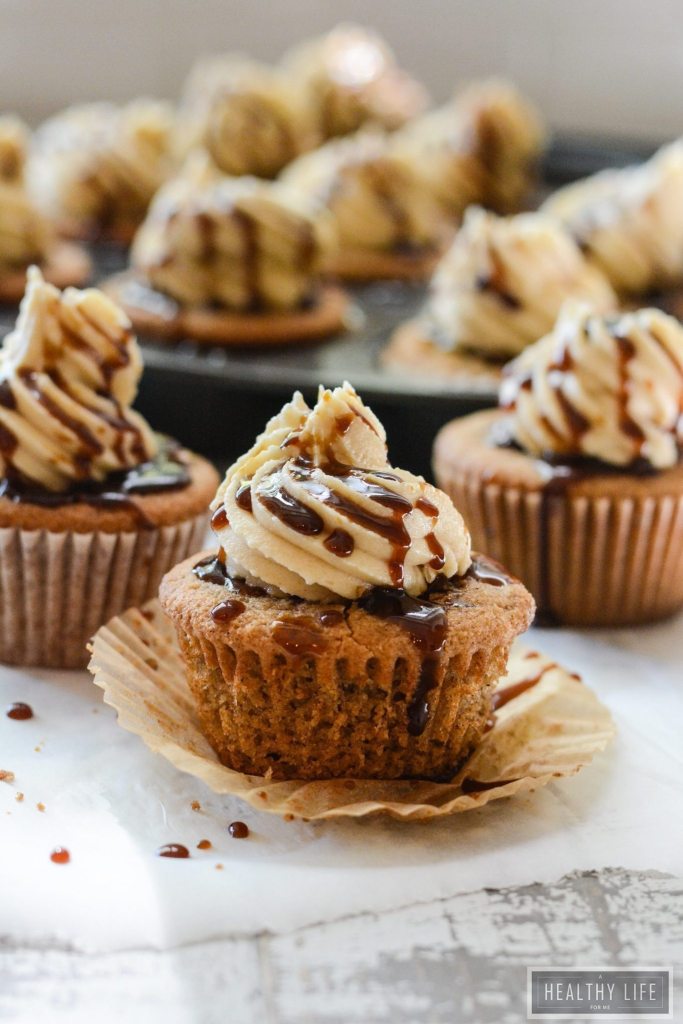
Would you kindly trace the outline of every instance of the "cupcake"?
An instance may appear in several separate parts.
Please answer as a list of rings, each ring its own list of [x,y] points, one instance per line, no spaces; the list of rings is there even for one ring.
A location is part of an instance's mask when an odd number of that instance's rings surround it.
[[[141,371],[140,354],[127,319],[109,299],[96,289],[58,291],[32,266],[17,324],[0,351],[0,661],[10,664],[68,668],[83,667],[87,662],[85,644],[96,628],[113,615],[154,595],[164,572],[200,543],[205,526],[205,511],[218,479],[210,464],[152,432],[143,418],[131,409]]]
[[[283,779],[449,777],[482,736],[490,714],[492,687],[504,672],[511,641],[530,624],[534,603],[524,587],[491,563],[471,555],[469,533],[447,496],[420,478],[389,465],[383,427],[348,384],[331,392],[322,389],[313,410],[298,395],[270,422],[251,450],[229,469],[212,506],[218,553],[186,560],[166,575],[160,590],[161,605],[175,625],[202,728],[222,762],[240,772]]]
[[[404,155],[421,166],[446,214],[457,221],[470,204],[480,204],[501,213],[514,213],[524,206],[537,181],[537,167],[543,150],[544,134],[539,115],[511,84],[504,81],[492,80],[474,84],[443,106],[431,111],[409,123],[396,137],[396,144]]]
[[[353,24],[342,24],[321,37],[307,41],[284,55],[283,66],[284,73],[304,91],[319,134],[325,139],[351,134],[367,124],[393,131],[424,110],[430,100],[425,88],[397,65],[396,58],[384,40],[372,30]]]
[[[145,214],[151,198],[172,170],[170,147],[173,121],[170,107],[166,104],[149,100],[137,100],[122,107],[106,103],[93,103],[69,108],[45,122],[37,131],[33,141],[28,168],[29,189],[35,200],[65,235],[82,239],[103,238],[128,243]]]
[[[683,282],[683,139],[663,148],[650,160],[640,166],[604,171],[559,190],[546,201],[543,208],[548,214],[558,218],[575,238],[591,261],[604,272],[619,293],[632,296],[642,296],[654,291],[675,287]]]
[[[586,261],[573,239],[553,219],[533,212],[502,219],[477,207],[469,210],[453,244],[439,264],[431,281],[429,298],[421,316],[399,327],[383,358],[386,366],[458,377],[478,372],[491,382],[499,378],[502,361],[516,355],[550,331],[564,302],[569,298],[588,301],[600,313],[617,308],[617,298],[605,276]]]
[[[279,70],[237,55],[200,62],[190,76],[179,116],[177,144],[182,156],[195,146],[204,147],[219,169],[229,175],[252,175],[268,179],[276,177],[282,168],[300,154],[316,145],[319,139],[311,113],[302,91]]]
[[[28,131],[19,119],[9,116],[0,117],[0,302],[15,304],[20,301],[26,286],[26,270],[33,262],[40,265],[46,278],[60,286],[84,283],[90,275],[91,265],[88,256],[79,246],[59,241],[48,221],[28,195],[24,182]]]
[[[249,177],[231,178],[220,174],[198,153],[179,176],[160,189],[147,218],[135,238],[131,254],[132,270],[109,280],[102,286],[123,305],[137,329],[163,337],[190,337],[198,341],[220,344],[285,343],[321,338],[345,328],[349,300],[339,288],[322,285],[320,275],[324,252],[330,245],[330,226],[324,218],[311,215],[306,198],[287,186]]]
[[[310,197],[318,209],[332,220],[335,228],[337,246],[327,260],[328,271],[345,279],[362,281],[386,278],[420,280],[431,272],[444,243],[443,217],[420,171],[400,156],[392,152],[389,137],[381,133],[366,131],[351,137],[330,142],[311,153],[301,157],[285,170],[281,180]]]
[[[611,317],[599,316],[583,305],[569,304],[553,331],[508,365],[500,395],[500,408],[471,415],[446,425],[436,439],[433,464],[438,482],[464,512],[476,545],[495,558],[503,559],[532,591],[545,620],[569,624],[610,626],[641,623],[667,616],[683,605],[683,469],[680,458],[683,441],[683,328],[674,318],[650,308]]]

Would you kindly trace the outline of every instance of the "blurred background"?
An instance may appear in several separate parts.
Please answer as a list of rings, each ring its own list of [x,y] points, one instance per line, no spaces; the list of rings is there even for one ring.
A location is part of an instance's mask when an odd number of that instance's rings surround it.
[[[683,93],[683,12],[680,0],[377,0],[250,0],[117,0],[0,0],[0,86],[5,110],[15,109],[34,122],[66,105],[86,98],[124,100],[143,93],[175,99],[192,61],[200,54],[236,49],[264,59],[276,58],[290,45],[346,19],[373,26],[388,39],[403,65],[425,81],[437,101],[448,98],[454,87],[472,78],[493,73],[509,75],[539,106],[552,126],[569,132],[604,133],[656,141],[681,132]]]

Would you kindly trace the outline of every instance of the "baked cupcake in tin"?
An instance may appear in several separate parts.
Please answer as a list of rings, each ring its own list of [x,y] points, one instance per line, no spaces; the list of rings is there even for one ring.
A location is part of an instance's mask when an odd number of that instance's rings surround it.
[[[175,147],[182,157],[195,147],[204,147],[222,173],[235,176],[250,175],[269,179],[275,177],[288,163],[320,142],[314,118],[302,89],[280,70],[235,54],[199,62],[190,74],[179,113]]]
[[[60,292],[44,281],[36,267],[29,270],[29,282],[15,330],[5,339],[0,354],[0,661],[12,664],[73,668],[87,664],[86,643],[97,627],[113,615],[154,595],[164,571],[198,545],[205,529],[205,513],[218,479],[210,464],[155,433],[131,407],[142,368],[141,357],[127,318],[113,303],[97,290]]]
[[[29,137],[28,130],[18,118],[7,115],[0,118],[0,302],[15,304],[19,302],[25,290],[27,269],[33,263],[39,264],[46,278],[59,286],[83,284],[91,275],[91,263],[87,254],[80,246],[59,240],[52,225],[26,191],[25,168]]]
[[[120,107],[109,103],[91,103],[70,107],[44,122],[37,130],[32,142],[27,172],[28,187],[33,199],[66,236],[82,239],[109,240],[129,244],[145,214],[153,195],[173,171],[172,142],[173,114],[169,104],[147,99],[139,99]]]
[[[321,214],[331,220],[335,228],[336,246],[327,257],[326,266],[329,273],[348,280],[366,281],[385,278],[392,279],[419,280],[428,276],[442,251],[448,232],[439,206],[430,191],[420,168],[393,151],[390,136],[367,130],[346,138],[332,141],[295,161],[283,172],[282,180],[310,197]]]
[[[484,377],[497,382],[503,363],[550,331],[564,302],[570,298],[589,301],[598,312],[616,309],[617,297],[601,271],[587,262],[575,242],[553,219],[532,212],[503,219],[480,208],[470,208],[449,251],[440,262],[432,278],[428,299],[422,315],[398,328],[383,357],[385,365],[414,372]]]
[[[131,254],[132,271],[109,279],[102,287],[124,306],[137,330],[167,338],[188,337],[198,341],[219,344],[283,344],[323,338],[346,328],[349,311],[348,297],[341,289],[321,282],[322,261],[331,244],[332,228],[324,217],[313,216],[306,196],[282,184],[249,177],[232,178],[221,174],[203,155],[197,153],[187,163],[182,174],[162,187],[135,239]]]
[[[500,408],[464,417],[444,427],[435,441],[434,468],[438,482],[464,512],[476,545],[511,568],[530,588],[546,621],[579,625],[625,625],[667,617],[683,605],[683,468],[680,457],[683,440],[683,328],[675,319],[653,308],[611,317],[599,316],[583,305],[569,305],[552,332],[508,365],[500,394]]]
[[[304,42],[286,53],[281,64],[283,73],[302,91],[318,132],[323,139],[352,134],[366,125],[394,130],[425,110],[430,99],[424,86],[398,66],[395,56],[386,43],[376,32],[355,24],[340,24],[324,35]]]
[[[312,410],[298,394],[268,425],[251,450],[230,468],[212,506],[219,553],[189,559],[167,574],[160,589],[161,605],[175,625],[203,730],[223,763],[237,770],[275,778],[402,777],[438,778],[451,773],[486,731],[493,684],[504,672],[511,641],[530,624],[534,603],[522,585],[491,564],[472,556],[467,528],[447,496],[420,478],[390,465],[382,425],[348,384],[332,392],[322,390]]]
[[[479,204],[503,214],[515,213],[523,208],[536,184],[538,167],[544,146],[545,136],[539,115],[528,101],[508,81],[492,79],[473,83],[446,104],[412,120],[395,137],[396,148],[409,159],[420,166],[447,216],[458,222],[469,205]]]

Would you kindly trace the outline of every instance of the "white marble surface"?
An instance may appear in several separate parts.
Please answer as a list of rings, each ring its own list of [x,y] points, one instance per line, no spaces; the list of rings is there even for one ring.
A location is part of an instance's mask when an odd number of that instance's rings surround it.
[[[363,912],[380,912],[482,889],[554,881],[568,871],[613,867],[656,870],[683,876],[683,810],[680,799],[681,758],[683,619],[656,627],[608,632],[534,631],[529,640],[583,676],[612,710],[619,731],[614,745],[576,778],[560,781],[541,791],[427,825],[374,821],[339,823],[287,823],[214,795],[190,776],[184,776],[119,727],[87,675],[0,670],[0,705],[25,699],[36,710],[34,719],[22,723],[0,716],[0,768],[15,772],[14,783],[0,782],[0,935],[13,944],[50,944],[103,953],[141,947],[161,949],[228,936],[286,931]],[[153,855],[158,845],[171,841],[185,843],[194,853],[190,861],[161,860]],[[237,817],[249,823],[253,835],[246,841],[231,840],[224,829]],[[73,857],[69,865],[53,865],[48,856],[57,844],[68,847]],[[194,848],[201,838],[210,838],[214,848],[204,853]],[[201,812],[191,810],[192,800],[201,802]]]

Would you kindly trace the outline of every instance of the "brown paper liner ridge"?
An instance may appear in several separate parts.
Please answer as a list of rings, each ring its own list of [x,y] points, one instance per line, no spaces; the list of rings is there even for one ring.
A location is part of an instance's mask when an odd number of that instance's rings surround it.
[[[206,528],[206,516],[202,514],[179,524],[131,533],[54,533],[43,530],[31,531],[14,528],[0,528],[0,663],[57,668],[86,668],[88,661],[86,644],[101,624],[128,607],[141,604],[156,594],[160,580],[167,570],[200,545]]]
[[[665,496],[642,498],[623,496],[590,497],[568,493],[546,496],[542,493],[486,481],[475,473],[461,472],[446,464],[435,465],[438,485],[449,494],[467,522],[475,548],[497,559],[525,583],[536,599],[540,611],[564,623],[576,625],[611,626],[641,623],[672,615],[683,603],[683,497]],[[543,511],[543,501],[549,502],[548,511]]]
[[[402,820],[420,820],[466,811],[498,799],[536,789],[559,777],[575,774],[609,743],[615,731],[608,711],[585,685],[546,657],[515,644],[506,676],[497,683],[497,688],[543,673],[539,682],[497,711],[495,727],[487,733],[452,781],[354,779],[277,781],[235,771],[221,764],[207,739],[202,733],[173,626],[163,614],[157,601],[150,601],[142,610],[132,608],[100,629],[93,640],[90,669],[106,703],[116,709],[120,726],[142,738],[150,749],[165,756],[177,769],[190,773],[218,793],[235,795],[259,809],[288,817],[323,819],[345,816],[359,817],[382,812]],[[464,779],[495,784],[477,792],[464,792]]]

